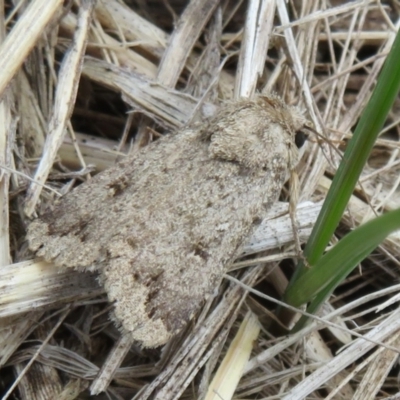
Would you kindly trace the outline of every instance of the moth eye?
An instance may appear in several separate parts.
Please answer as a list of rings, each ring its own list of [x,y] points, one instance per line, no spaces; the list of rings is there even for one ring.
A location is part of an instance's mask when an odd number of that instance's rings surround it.
[[[301,148],[304,144],[307,139],[308,135],[303,132],[305,131],[299,130],[295,132],[295,143],[297,147],[297,148]]]

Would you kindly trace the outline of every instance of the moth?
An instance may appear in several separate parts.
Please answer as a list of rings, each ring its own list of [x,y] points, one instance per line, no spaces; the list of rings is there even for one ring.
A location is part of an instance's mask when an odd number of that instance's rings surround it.
[[[212,119],[165,136],[78,187],[58,200],[50,210],[29,225],[27,232],[30,248],[37,255],[63,268],[98,271],[110,301],[114,303],[113,318],[122,331],[129,334],[144,347],[156,347],[164,344],[187,324],[208,297],[214,293],[229,265],[237,255],[243,243],[262,220],[268,209],[277,199],[286,180],[299,161],[298,143],[308,122],[296,107],[289,106],[276,95],[259,95],[254,98],[225,103]]]

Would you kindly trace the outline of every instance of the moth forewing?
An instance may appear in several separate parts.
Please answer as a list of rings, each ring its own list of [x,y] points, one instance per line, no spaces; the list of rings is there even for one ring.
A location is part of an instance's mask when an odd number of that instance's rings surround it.
[[[31,250],[62,267],[97,268],[110,300],[115,303],[113,318],[121,328],[146,347],[154,347],[164,344],[192,318],[208,296],[212,295],[242,244],[263,218],[268,208],[277,201],[283,185],[299,160],[294,134],[303,127],[306,121],[297,108],[287,105],[276,95],[261,96],[225,104],[209,122],[186,128],[158,140],[117,165],[99,174],[63,197],[53,209],[29,225],[28,236]]]

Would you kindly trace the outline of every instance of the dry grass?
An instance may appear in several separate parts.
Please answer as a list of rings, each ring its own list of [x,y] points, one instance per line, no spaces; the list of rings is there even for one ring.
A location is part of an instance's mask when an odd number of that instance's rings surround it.
[[[370,94],[395,35],[400,16],[398,3],[383,4],[377,1],[292,2],[288,7],[284,1],[194,0],[120,0],[86,0],[63,2],[59,0],[35,0],[1,4],[7,14],[0,16],[0,91],[3,97],[0,106],[0,344],[0,390],[5,398],[46,399],[100,398],[135,399],[228,399],[233,391],[236,399],[383,399],[398,392],[396,364],[400,342],[397,319],[399,236],[393,235],[340,286],[315,323],[293,337],[273,339],[267,330],[275,306],[266,295],[279,298],[286,286],[291,264],[286,260],[294,255],[291,228],[285,203],[278,203],[250,246],[245,246],[245,254],[255,254],[256,260],[237,261],[232,269],[241,268],[234,279],[226,279],[215,297],[184,333],[160,350],[144,350],[120,335],[108,318],[109,304],[93,276],[69,271],[59,272],[55,266],[31,258],[25,240],[25,227],[31,217],[79,182],[89,179],[93,171],[105,169],[130,151],[134,152],[167,131],[212,114],[220,100],[252,95],[256,91],[276,91],[289,103],[298,103],[327,141],[310,138],[299,171],[301,201],[309,202],[299,211],[300,239],[306,240],[337,166],[338,156],[332,147],[342,150]],[[337,236],[372,217],[375,212],[399,208],[399,103],[394,107],[343,220]],[[361,340],[358,335],[368,335],[369,341]],[[246,288],[257,287],[250,296]],[[219,365],[223,368],[212,380]],[[247,361],[255,337],[251,358]]]

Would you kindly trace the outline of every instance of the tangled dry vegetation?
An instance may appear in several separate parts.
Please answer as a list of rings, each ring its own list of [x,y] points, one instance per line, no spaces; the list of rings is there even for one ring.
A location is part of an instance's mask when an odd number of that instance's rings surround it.
[[[335,324],[314,323],[295,336],[275,339],[267,331],[276,305],[264,296],[280,297],[292,271],[293,240],[287,214],[287,190],[271,213],[271,219],[244,250],[253,256],[237,261],[216,295],[182,334],[161,349],[142,349],[122,336],[109,319],[110,303],[93,275],[59,270],[53,265],[32,259],[25,241],[25,228],[30,218],[73,187],[170,130],[212,114],[220,100],[251,96],[255,92],[278,92],[288,103],[299,105],[325,139],[310,137],[298,172],[300,180],[299,200],[303,205],[298,214],[301,242],[306,240],[340,158],[332,148],[342,151],[370,94],[398,28],[400,13],[398,2],[362,1],[307,1],[173,0],[69,0],[35,0],[18,2],[2,1],[0,63],[0,130],[0,219],[0,388],[3,398],[38,399],[108,398],[113,399],[229,399],[233,393],[235,399],[377,399],[398,398],[397,359],[400,346],[397,309],[399,236],[393,235],[341,285],[319,315]],[[341,224],[337,237],[382,211],[398,208],[399,160],[399,107],[396,103],[388,119]],[[358,335],[368,335],[368,342]]]

